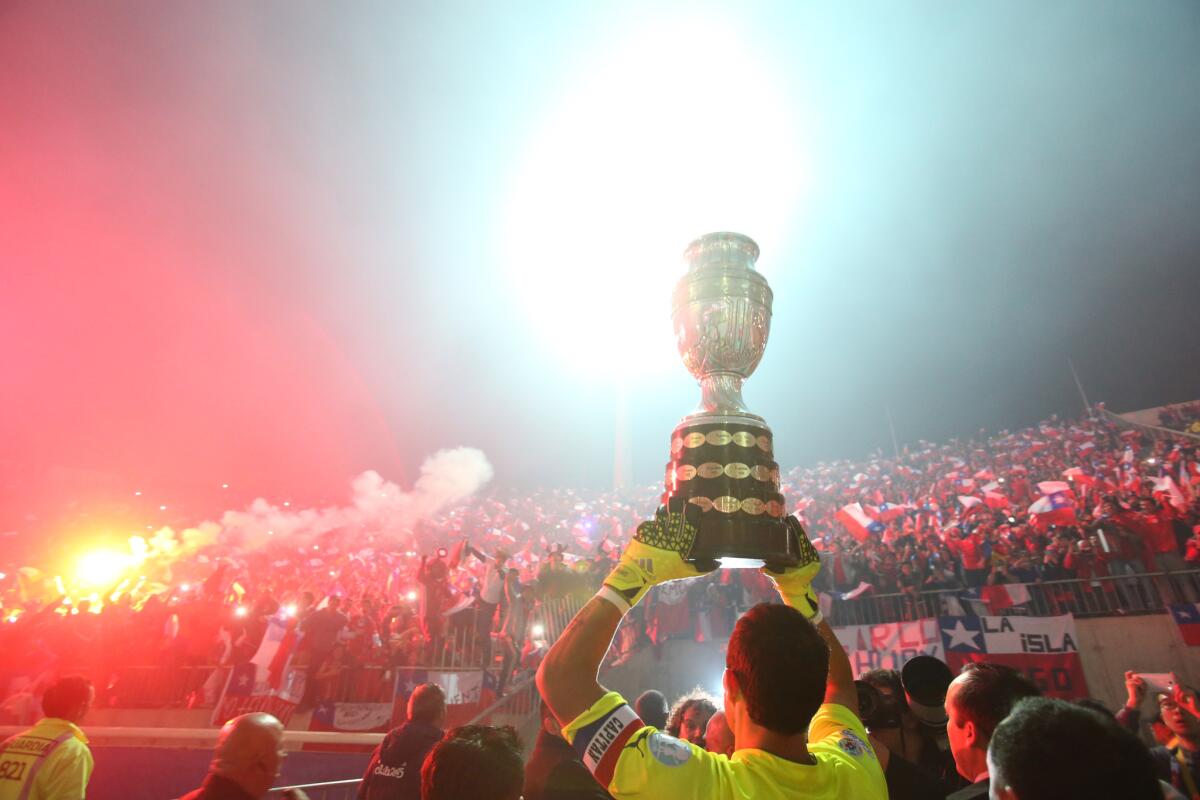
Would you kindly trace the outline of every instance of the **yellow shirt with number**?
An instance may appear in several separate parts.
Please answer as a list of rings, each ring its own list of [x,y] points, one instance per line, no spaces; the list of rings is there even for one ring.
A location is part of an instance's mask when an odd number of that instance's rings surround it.
[[[34,727],[5,741],[0,747],[0,800],[17,800],[26,784],[32,780],[27,800],[83,800],[93,767],[93,760],[84,733],[73,723],[59,718],[47,717],[38,722]],[[38,759],[58,738],[65,735],[65,739],[51,750],[44,759]]]
[[[626,798],[742,800],[769,800],[799,798],[806,800],[886,800],[887,794],[883,771],[870,745],[863,723],[846,707],[834,704],[822,704],[810,724],[808,748],[816,764],[799,764],[756,749],[737,750],[731,758],[713,753],[644,725],[620,695],[611,691],[564,728],[564,734],[599,781],[618,800]]]

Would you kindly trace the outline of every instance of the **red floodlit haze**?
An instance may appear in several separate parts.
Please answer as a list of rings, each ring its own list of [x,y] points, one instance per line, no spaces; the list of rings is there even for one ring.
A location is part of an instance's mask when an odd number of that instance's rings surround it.
[[[313,229],[306,209],[290,202],[302,177],[238,111],[259,100],[253,92],[229,89],[252,50],[216,51],[192,62],[195,77],[182,81],[177,59],[157,58],[150,44],[104,34],[137,29],[97,8],[68,19],[66,8],[33,3],[7,9],[0,34],[0,105],[7,110],[0,137],[0,531],[39,527],[49,515],[88,504],[91,495],[142,491],[147,510],[164,504],[181,514],[209,515],[258,495],[312,502],[343,499],[349,477],[369,466],[403,481],[392,431],[351,362],[308,310],[293,276],[323,256],[303,232]],[[201,32],[180,30],[180,46]]]

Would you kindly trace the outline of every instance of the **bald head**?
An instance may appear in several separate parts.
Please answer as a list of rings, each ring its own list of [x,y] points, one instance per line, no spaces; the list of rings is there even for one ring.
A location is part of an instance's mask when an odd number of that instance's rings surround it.
[[[282,750],[283,724],[273,716],[265,713],[250,713],[232,719],[224,725],[219,735],[210,772],[230,779],[255,797],[260,797],[269,789],[278,775],[284,754]]]
[[[728,724],[725,713],[718,710],[709,720],[705,732],[704,738],[706,749],[710,752],[731,756],[734,751],[734,738],[733,733]]]

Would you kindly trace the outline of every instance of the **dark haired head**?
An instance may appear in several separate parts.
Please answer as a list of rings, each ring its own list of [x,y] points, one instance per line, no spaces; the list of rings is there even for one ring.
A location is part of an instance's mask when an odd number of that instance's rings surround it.
[[[1040,692],[1034,684],[1019,671],[1006,665],[990,662],[970,662],[964,665],[960,674],[952,683],[956,688],[954,695],[954,704],[962,716],[971,721],[985,737],[989,737],[1003,718],[1007,716],[1015,702],[1023,698],[1038,696]]]
[[[971,781],[986,773],[986,750],[991,736],[999,722],[1007,716],[1015,702],[1023,698],[1035,696],[1041,693],[1026,677],[1011,667],[991,662],[970,662],[965,664],[960,675],[953,680],[946,694],[945,707],[947,718],[946,732],[950,749],[960,775]]]
[[[514,729],[508,726],[500,727],[469,725],[453,729],[431,750],[421,769],[421,800],[516,800],[520,797],[524,780],[524,771],[520,742]]]
[[[93,697],[93,687],[88,679],[79,675],[71,675],[59,679],[48,688],[43,695],[42,706],[45,716],[64,719],[74,722],[81,721],[90,707]]]
[[[647,690],[637,697],[635,704],[635,710],[639,717],[647,725],[662,730],[666,730],[669,710],[665,696],[657,690]]]
[[[791,735],[805,732],[824,699],[829,663],[829,649],[815,628],[799,611],[784,605],[762,603],[752,608],[738,620],[728,645],[726,667],[736,683],[751,721],[776,733]]]
[[[703,735],[709,720],[717,710],[714,698],[698,686],[677,700],[670,712],[666,728],[668,734],[704,747]]]
[[[1018,702],[1011,713],[994,731],[988,753],[991,782],[999,797],[1021,800],[1089,800],[1100,797],[1111,797],[1126,800],[1159,800],[1162,796],[1154,764],[1148,751],[1135,735],[1121,728],[1112,718],[1070,702],[1047,698],[1028,698]]]
[[[410,695],[407,708],[408,720],[440,726],[445,719],[445,693],[439,685],[432,683],[425,683],[417,686]]]

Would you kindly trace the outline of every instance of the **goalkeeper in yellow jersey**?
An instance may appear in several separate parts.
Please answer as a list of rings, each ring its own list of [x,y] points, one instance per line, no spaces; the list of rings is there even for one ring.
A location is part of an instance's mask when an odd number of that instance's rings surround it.
[[[623,617],[654,584],[697,577],[700,573],[683,559],[695,538],[700,509],[677,500],[641,525],[597,595],[577,615],[546,656],[537,674],[537,685],[570,742],[600,784],[616,798],[774,800],[778,798],[887,800],[884,775],[857,713],[857,696],[849,661],[828,624],[822,620],[810,584],[819,568],[818,556],[795,517],[786,519],[800,540],[800,564],[779,574],[767,569],[785,604],[759,604],[740,617],[729,642],[723,679],[725,716],[734,736],[733,757],[711,753],[645,725],[619,694],[606,691],[597,681],[598,668]]]

